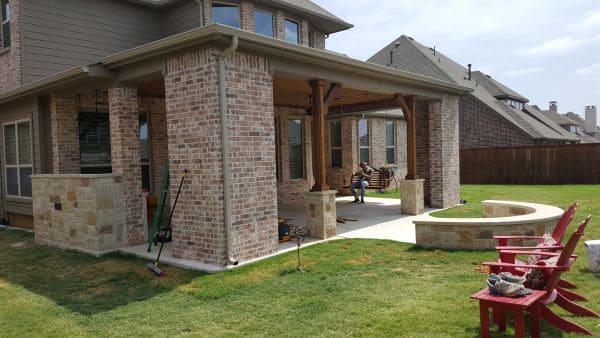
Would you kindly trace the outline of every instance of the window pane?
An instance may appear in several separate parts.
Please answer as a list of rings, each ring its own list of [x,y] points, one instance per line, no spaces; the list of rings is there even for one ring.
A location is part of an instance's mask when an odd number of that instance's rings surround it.
[[[150,169],[148,164],[146,164],[141,166],[141,167],[142,187],[143,191],[148,192],[150,191]]]
[[[17,124],[18,138],[18,150],[19,164],[21,165],[33,163],[32,162],[31,132],[30,124],[29,120],[24,122],[20,122]]]
[[[273,14],[269,12],[260,11],[256,10],[255,13],[255,32],[263,35],[272,37],[274,36],[273,21]]]
[[[17,163],[16,135],[15,124],[4,125],[4,135],[5,157],[6,157],[5,162],[8,165],[16,165]]]
[[[369,163],[369,148],[361,148],[360,151],[360,162],[365,162]]]
[[[386,145],[389,147],[393,147],[394,145],[394,122],[392,121],[388,121],[386,124]]]
[[[141,162],[149,162],[149,153],[148,134],[149,130],[148,129],[148,122],[146,114],[140,114],[139,117],[140,140],[140,146]]]
[[[7,191],[7,195],[18,196],[18,169],[16,168],[6,168],[6,179]]]
[[[213,18],[214,22],[238,28],[240,27],[239,11],[238,7],[234,5],[224,4],[213,4],[212,7],[213,14]]]
[[[368,121],[364,119],[363,119],[359,121],[359,132],[360,146],[369,146],[368,122]]]
[[[9,1],[7,0],[2,0],[2,9],[1,7],[2,13],[2,22],[9,20],[10,20],[10,12]]]
[[[79,112],[79,131],[80,153],[82,169],[82,173],[88,173],[82,168],[91,167],[101,167],[105,168],[101,172],[106,172],[111,173],[106,168],[110,168],[111,164],[111,150],[110,137],[109,116],[105,113]],[[93,169],[94,173],[100,173]]]
[[[20,180],[21,196],[28,197],[32,197],[32,188],[30,175],[32,174],[32,168],[31,167],[27,168],[19,168]]]
[[[387,148],[386,151],[386,163],[389,164],[394,164],[395,162],[395,148],[391,147],[393,148]]]
[[[10,22],[7,22],[2,25],[2,44],[4,48],[7,48],[11,46],[10,31]]]
[[[298,23],[295,22],[287,19],[285,21],[285,41],[298,44],[299,42],[299,38]]]
[[[333,149],[331,152],[332,156],[331,159],[333,168],[338,168],[342,167],[342,150],[340,149]]]
[[[302,127],[302,120],[288,120],[288,135],[289,153],[289,157],[290,179],[299,179],[304,178],[304,160],[303,151],[302,134],[303,136]]]
[[[331,121],[330,123],[330,127],[331,147],[334,148],[338,148],[342,146],[341,133],[341,121]]]

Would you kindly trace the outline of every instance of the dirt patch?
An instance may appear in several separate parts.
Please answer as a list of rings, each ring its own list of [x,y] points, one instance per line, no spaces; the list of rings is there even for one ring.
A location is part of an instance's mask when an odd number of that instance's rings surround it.
[[[347,264],[354,265],[354,266],[361,265],[371,264],[373,262],[373,258],[370,256],[364,255],[362,255],[357,257],[349,259],[345,261]]]
[[[124,264],[124,262],[116,260],[107,260],[97,264],[97,269],[101,269],[106,272],[109,273],[123,273],[132,271],[133,267],[132,266],[128,264]]]
[[[30,246],[31,242],[32,241],[21,241],[11,244],[12,249],[13,248],[25,248]]]
[[[0,289],[4,289],[9,287],[10,284],[1,280],[0,281]]]

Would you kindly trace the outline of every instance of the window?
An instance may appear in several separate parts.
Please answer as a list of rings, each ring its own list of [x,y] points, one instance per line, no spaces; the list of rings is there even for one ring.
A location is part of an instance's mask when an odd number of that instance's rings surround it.
[[[285,24],[284,22],[285,30],[285,36],[284,34],[285,41],[292,43],[299,44],[299,26],[297,22],[287,19],[285,19]]]
[[[524,109],[524,105],[523,102],[520,102],[515,100],[509,99],[504,100],[508,103],[508,105],[519,110],[523,110]]]
[[[255,20],[255,32],[259,34],[271,37],[275,36],[274,35],[273,20],[273,13],[257,10],[256,9],[254,14]]]
[[[11,13],[10,14],[9,0],[1,0],[1,9],[0,7],[1,15],[1,21],[2,43],[2,48],[6,48],[10,47],[11,43],[10,25]]]
[[[4,149],[6,177],[6,195],[18,197],[31,197],[32,193],[31,180],[30,176],[32,173],[32,154],[31,131],[31,124],[29,120],[26,120],[4,125]]]
[[[236,28],[240,28],[240,22],[239,9],[237,5],[220,3],[212,3],[212,13],[214,22],[225,25],[231,26]]]
[[[109,117],[108,113],[98,112],[79,112],[79,132],[80,154],[81,174],[93,174],[112,173],[111,154],[110,131]]]
[[[290,179],[304,179],[304,162],[303,139],[303,124],[301,119],[290,119],[288,122],[288,135],[289,159]]]
[[[395,122],[393,121],[387,121],[386,124],[386,163],[389,164],[394,164],[395,162]]]
[[[139,113],[139,122],[140,144],[141,166],[142,188],[144,192],[149,192],[151,188],[150,183],[150,176],[149,145],[148,140],[149,128],[147,114],[145,113]]]
[[[331,167],[336,168],[342,168],[342,140],[341,121],[337,120],[335,121],[330,121],[330,137],[331,159]]]
[[[359,147],[359,162],[365,162],[369,163],[370,154],[369,151],[369,125],[368,120],[364,119],[360,119],[358,123]]]
[[[575,125],[571,125],[570,124],[569,129],[570,132],[575,134],[576,132],[577,134],[577,127]]]

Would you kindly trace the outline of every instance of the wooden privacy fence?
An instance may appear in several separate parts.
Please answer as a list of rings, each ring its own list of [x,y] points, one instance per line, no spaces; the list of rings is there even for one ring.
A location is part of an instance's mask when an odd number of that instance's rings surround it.
[[[600,184],[600,144],[577,144],[570,145],[531,146],[523,147],[499,148],[466,149],[460,150],[460,163],[461,183],[466,184]]]

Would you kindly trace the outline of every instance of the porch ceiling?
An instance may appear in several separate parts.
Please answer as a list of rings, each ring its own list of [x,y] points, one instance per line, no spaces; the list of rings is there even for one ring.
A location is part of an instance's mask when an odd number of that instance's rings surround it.
[[[308,81],[304,80],[275,76],[273,80],[274,100],[275,105],[287,106],[291,107],[309,109],[309,101],[308,96],[311,95],[312,91]],[[384,94],[349,88],[344,88],[342,83],[342,88],[336,96],[334,101],[332,107],[364,105],[376,102],[382,102],[386,100],[393,101],[391,96]]]

